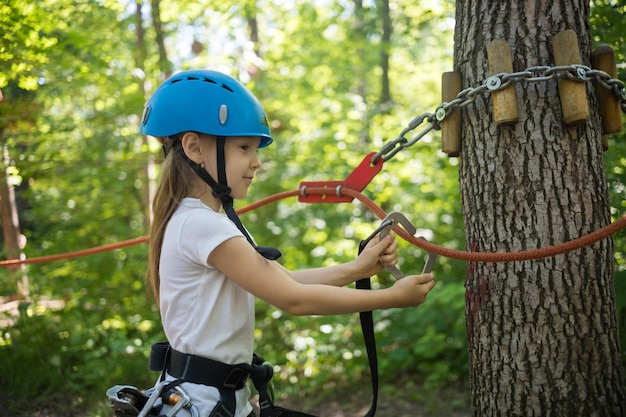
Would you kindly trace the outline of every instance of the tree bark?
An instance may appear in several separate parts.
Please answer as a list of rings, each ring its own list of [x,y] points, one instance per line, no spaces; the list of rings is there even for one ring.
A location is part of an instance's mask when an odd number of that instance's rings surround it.
[[[613,240],[607,239],[592,246],[570,253],[538,260],[491,264],[475,263],[468,266],[466,280],[466,315],[473,416],[626,416],[626,406],[620,357],[614,291]],[[484,94],[463,110],[463,148],[460,167],[460,185],[468,249],[484,252],[507,252],[546,247],[584,235],[610,223],[610,207],[606,180],[602,164],[601,125],[593,89],[586,85],[591,113],[589,120],[574,127],[567,127],[563,120],[556,79],[539,82],[515,84],[520,121],[510,126],[499,127],[493,122],[492,98]],[[591,43],[588,2],[559,0],[513,1],[457,0],[455,40],[455,69],[463,74],[463,88],[479,86],[489,75],[487,48],[494,39],[505,39],[512,48],[513,72],[540,65],[555,66],[551,39],[559,32],[570,28],[577,33],[583,64],[589,66]]]

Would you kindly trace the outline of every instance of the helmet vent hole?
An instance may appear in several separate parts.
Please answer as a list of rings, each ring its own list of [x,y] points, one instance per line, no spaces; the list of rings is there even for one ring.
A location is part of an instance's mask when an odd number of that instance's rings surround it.
[[[232,93],[234,93],[234,91],[228,86],[224,84],[222,84],[221,87],[231,92]]]

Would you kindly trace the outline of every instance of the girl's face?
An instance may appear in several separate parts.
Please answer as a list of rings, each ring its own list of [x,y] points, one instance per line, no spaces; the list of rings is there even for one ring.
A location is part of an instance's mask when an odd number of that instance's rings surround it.
[[[254,178],[256,171],[262,166],[257,154],[260,142],[260,137],[228,137],[225,142],[226,172],[228,186],[232,188],[231,195],[232,199],[241,199],[246,197],[250,186]]]
[[[257,155],[258,148],[260,143],[260,137],[227,137],[225,141],[225,160],[227,183],[232,190],[230,195],[234,199],[242,199],[246,197],[250,186],[257,170],[261,167],[261,163]],[[205,140],[204,165],[213,178],[217,181],[218,179],[216,152],[216,140]]]

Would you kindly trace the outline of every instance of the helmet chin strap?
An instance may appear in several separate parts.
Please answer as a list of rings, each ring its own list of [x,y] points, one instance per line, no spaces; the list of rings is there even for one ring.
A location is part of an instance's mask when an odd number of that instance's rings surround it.
[[[233,199],[230,195],[232,190],[227,184],[225,164],[225,136],[216,136],[217,148],[218,182],[216,182],[204,168],[187,157],[182,149],[181,143],[179,138],[174,139],[180,147],[179,152],[196,173],[200,176],[202,180],[212,188],[212,194],[221,200],[224,210],[227,216],[236,226],[258,253],[269,260],[275,260],[281,257],[281,252],[275,248],[264,246],[257,246],[254,242],[246,229],[241,222],[233,206]]]

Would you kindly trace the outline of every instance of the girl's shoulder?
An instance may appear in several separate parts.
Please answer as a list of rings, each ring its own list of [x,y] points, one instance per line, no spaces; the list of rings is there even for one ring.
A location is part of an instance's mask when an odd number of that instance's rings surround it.
[[[186,197],[181,202],[179,206],[174,213],[174,216],[178,216],[200,218],[228,218],[223,214],[215,211],[200,200],[196,198]]]
[[[193,229],[199,232],[209,229],[215,231],[218,229],[232,230],[232,232],[238,231],[236,227],[224,213],[217,212],[212,209],[203,203],[198,199],[189,197],[182,200],[181,203],[170,221],[179,224],[181,228],[189,229]]]

